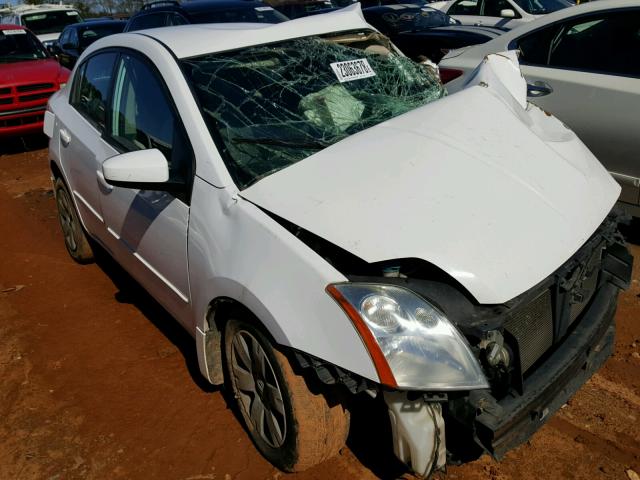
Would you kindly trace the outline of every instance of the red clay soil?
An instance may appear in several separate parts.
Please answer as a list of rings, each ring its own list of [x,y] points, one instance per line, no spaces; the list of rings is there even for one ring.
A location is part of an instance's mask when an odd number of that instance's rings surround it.
[[[362,401],[354,415],[348,446],[337,457],[303,473],[289,476],[276,470],[257,453],[220,390],[206,384],[198,372],[194,341],[112,261],[104,257],[96,264],[81,266],[72,261],[64,249],[48,175],[47,154],[41,141],[35,140],[36,150],[23,152],[20,144],[0,145],[0,205],[0,479],[261,479],[287,477],[292,479],[409,477],[392,455],[386,414],[375,401]],[[636,263],[632,288],[621,296],[617,317],[618,334],[615,354],[592,380],[526,444],[510,452],[500,464],[486,457],[460,467],[449,467],[447,475],[437,478],[462,479],[630,478],[640,470],[640,295],[640,261]],[[633,254],[640,258],[640,247],[631,246]]]

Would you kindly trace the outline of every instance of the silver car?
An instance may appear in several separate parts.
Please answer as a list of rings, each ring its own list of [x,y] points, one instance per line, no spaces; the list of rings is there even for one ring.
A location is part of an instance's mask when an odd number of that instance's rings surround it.
[[[471,73],[482,61],[487,54],[511,50],[519,50],[521,69],[527,81],[529,99],[567,124],[579,136],[622,186],[621,200],[635,216],[640,216],[640,165],[638,154],[640,147],[640,0],[609,0],[581,5],[553,13],[513,30],[490,42],[470,48],[450,52],[440,63],[443,78],[449,80],[446,86],[449,92],[459,91],[467,82]]]

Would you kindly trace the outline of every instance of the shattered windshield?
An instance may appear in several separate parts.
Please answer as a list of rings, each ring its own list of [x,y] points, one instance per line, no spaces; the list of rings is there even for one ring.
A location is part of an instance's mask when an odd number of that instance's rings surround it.
[[[444,90],[437,76],[420,65],[394,52],[386,37],[374,32],[368,32],[329,38],[307,37],[274,44],[254,46],[230,52],[210,54],[182,60],[183,68],[192,84],[208,127],[236,184],[244,189],[261,178],[293,164],[349,136],[442,97]]]

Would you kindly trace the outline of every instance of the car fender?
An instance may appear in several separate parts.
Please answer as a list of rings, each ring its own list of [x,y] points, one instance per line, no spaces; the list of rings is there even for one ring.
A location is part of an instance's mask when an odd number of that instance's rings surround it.
[[[197,341],[200,367],[204,375],[211,380],[211,375],[207,367],[205,337],[209,327],[208,317],[212,301],[221,298],[229,298],[243,305],[259,320],[278,344],[308,353],[373,381],[379,380],[370,356],[351,321],[324,289],[331,283],[346,281],[345,277],[315,252],[255,205],[241,198],[231,189],[217,189],[197,176],[194,182],[188,244],[190,277],[192,289],[193,331]]]

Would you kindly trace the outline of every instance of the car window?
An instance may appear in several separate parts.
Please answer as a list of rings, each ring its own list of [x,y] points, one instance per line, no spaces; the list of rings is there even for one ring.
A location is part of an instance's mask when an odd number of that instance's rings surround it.
[[[68,42],[72,45],[72,48],[77,48],[79,45],[78,31],[75,28],[71,30],[69,34],[69,38]]]
[[[171,13],[167,13],[166,21],[166,25],[169,26],[173,26],[184,25],[189,24],[189,21],[182,15],[178,13],[174,12],[169,12]]]
[[[22,16],[22,24],[31,30],[34,34],[39,35],[60,32],[65,26],[84,21],[76,10],[61,10],[59,11],[53,11],[34,13]]]
[[[515,8],[506,0],[484,0],[484,3],[482,15],[485,16],[497,17],[501,17],[501,11],[505,9],[509,9],[513,11],[517,16],[513,18],[520,18],[520,16],[517,12]]]
[[[68,42],[69,34],[69,29],[65,29],[67,30],[63,31],[58,40],[59,45],[61,46]]]
[[[480,15],[480,5],[479,0],[458,0],[450,8],[447,13],[449,15]]]
[[[6,63],[10,63],[47,58],[48,54],[42,45],[32,33],[22,29],[13,29],[9,30],[0,31],[0,65]],[[0,73],[0,82],[5,81],[3,77]]]
[[[151,13],[142,15],[131,19],[127,30],[130,31],[146,29],[150,28],[154,28],[163,27],[167,25],[167,17],[166,13],[162,12],[155,13]]]
[[[546,29],[523,38],[519,42],[522,60],[526,63],[619,75],[627,75],[640,76],[640,62],[638,62],[638,53],[640,49],[640,11],[609,13],[603,15],[591,16]]]
[[[184,128],[167,94],[168,91],[156,73],[146,62],[135,56],[123,54],[116,69],[111,115],[110,136],[123,150],[128,151],[156,148],[162,152],[169,163],[170,179],[176,181],[185,181],[192,157],[192,151]]]
[[[75,77],[70,102],[73,107],[95,126],[100,130],[104,130],[106,118],[106,106],[112,73],[117,54],[113,52],[106,52],[90,57],[78,70]]]
[[[194,23],[236,23],[240,22],[257,23],[279,23],[289,20],[284,15],[268,6],[263,6],[255,7],[251,5],[239,8],[232,8],[228,7],[222,8],[213,8],[209,10],[189,12]]]
[[[535,15],[539,15],[554,12],[572,6],[572,3],[567,0],[514,0],[525,12]]]

